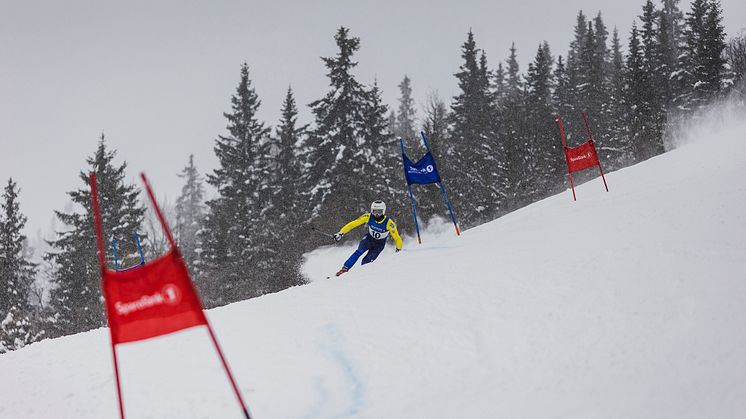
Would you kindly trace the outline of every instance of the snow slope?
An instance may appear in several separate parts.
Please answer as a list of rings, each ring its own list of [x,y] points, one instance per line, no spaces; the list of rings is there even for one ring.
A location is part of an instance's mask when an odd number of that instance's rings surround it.
[[[393,255],[391,245],[375,264],[355,268],[341,279],[325,280],[352,250],[351,246],[323,248],[309,254],[306,269],[314,283],[207,312],[255,419],[280,418],[741,418],[746,416],[746,191],[746,118],[742,115],[672,152],[607,176],[610,192],[606,194],[600,179],[579,186],[577,203],[567,191],[456,237],[447,223],[426,230],[421,247],[409,240],[403,253]],[[0,418],[118,418],[107,330],[101,330],[45,341],[0,357]],[[241,418],[240,412],[203,329],[197,328],[144,342],[119,346],[127,418]]]

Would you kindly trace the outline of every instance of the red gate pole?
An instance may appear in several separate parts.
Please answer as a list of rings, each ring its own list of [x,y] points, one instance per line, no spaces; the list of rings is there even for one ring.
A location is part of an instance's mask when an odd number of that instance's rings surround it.
[[[249,412],[248,408],[241,395],[240,391],[232,374],[229,367],[216,338],[214,334],[211,326],[208,321],[206,324],[209,335],[219,356],[221,362],[230,382],[234,392],[242,409],[242,411],[246,419],[252,419]]]
[[[592,132],[589,128],[589,126],[585,113],[583,112],[582,114],[590,140],[596,153],[597,160],[600,173],[605,186],[606,191],[609,192],[607,184],[600,162],[593,138]]]
[[[89,183],[91,188],[92,198],[92,204],[94,216],[94,222],[98,252],[98,257],[102,280],[103,282],[104,274],[106,269],[104,251],[102,221],[99,203],[95,172],[89,173]],[[124,413],[117,354],[113,338],[110,332],[110,343],[112,351],[119,410],[121,419],[125,418]],[[102,289],[104,288],[102,282]]]
[[[567,154],[567,149],[562,121],[561,120],[561,116],[558,112],[558,122],[561,135],[561,138],[563,146],[563,151],[565,155],[566,159],[566,163],[568,168],[568,173],[572,191],[573,195],[573,200],[576,201],[576,195],[574,189],[574,184],[571,170],[570,169],[570,163]]]
[[[118,397],[118,402],[120,414],[120,419],[125,419],[123,407],[123,402],[121,388],[119,371],[118,364],[118,360],[115,346],[112,340],[111,345],[112,353],[115,373],[117,393]]]
[[[252,419],[249,412],[248,408],[241,395],[237,384],[232,374],[218,342],[211,327],[209,320],[206,320],[206,325],[209,335],[219,357],[223,367],[244,415],[246,419]],[[157,202],[151,187],[144,173],[141,173],[141,179],[144,183],[147,194],[171,246],[173,250],[177,252],[178,257],[182,258],[175,241]]]

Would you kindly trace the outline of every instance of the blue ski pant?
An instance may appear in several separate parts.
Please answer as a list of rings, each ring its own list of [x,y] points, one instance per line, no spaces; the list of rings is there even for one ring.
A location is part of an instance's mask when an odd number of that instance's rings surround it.
[[[349,270],[357,261],[363,253],[367,252],[361,263],[363,265],[372,262],[377,258],[384,248],[386,243],[386,239],[378,240],[366,233],[362,240],[361,240],[357,249],[345,262],[343,266]]]

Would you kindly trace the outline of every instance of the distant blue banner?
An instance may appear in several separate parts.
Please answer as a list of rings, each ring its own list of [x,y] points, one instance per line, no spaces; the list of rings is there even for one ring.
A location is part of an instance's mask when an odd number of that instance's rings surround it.
[[[428,184],[441,182],[441,179],[435,165],[434,159],[431,153],[429,152],[416,163],[412,163],[410,159],[403,153],[403,162],[405,170],[406,179],[408,184]]]

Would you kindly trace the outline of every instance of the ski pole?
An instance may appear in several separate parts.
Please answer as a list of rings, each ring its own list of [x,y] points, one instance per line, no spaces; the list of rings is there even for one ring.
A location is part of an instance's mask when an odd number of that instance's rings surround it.
[[[311,230],[317,233],[318,234],[328,237],[335,237],[333,236],[335,235],[331,234],[317,230],[315,226],[311,226]]]

